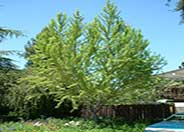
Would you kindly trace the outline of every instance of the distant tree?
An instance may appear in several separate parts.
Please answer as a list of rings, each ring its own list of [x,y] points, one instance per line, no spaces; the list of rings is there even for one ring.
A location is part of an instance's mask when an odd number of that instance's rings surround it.
[[[10,70],[18,68],[17,67],[14,63],[13,65],[13,60],[9,58],[1,57],[0,58],[0,69],[5,70]]]
[[[7,100],[8,94],[11,88],[12,88],[16,81],[18,77],[18,74],[19,70],[18,70],[16,65],[14,63],[13,65],[13,60],[9,58],[3,56],[14,53],[16,52],[14,51],[0,50],[0,97],[1,103],[0,101],[0,106],[8,106],[8,104]],[[13,37],[14,36],[16,37],[21,36],[23,35],[21,31],[9,29],[1,27],[0,28],[0,43],[2,43],[2,41],[9,37]]]
[[[184,67],[184,63],[183,61],[179,67],[179,69],[183,69]]]
[[[0,42],[2,42],[2,40],[7,38],[8,37],[13,37],[13,36],[17,37],[23,35],[21,31],[9,29],[0,27]]]
[[[184,0],[179,0],[178,2],[175,10],[181,12],[181,16],[180,14],[182,20],[181,21],[183,24],[184,20]]]
[[[12,63],[12,60],[8,58],[0,57],[0,101],[1,99],[0,104],[0,108],[4,107],[8,107],[9,103],[8,99],[9,93],[16,84],[17,79],[21,76],[20,75],[21,71],[17,69],[17,66],[16,65]]]
[[[31,67],[31,75],[20,79],[22,82],[26,82],[27,87],[27,91],[41,91],[39,92],[32,92],[24,98],[34,101],[44,95],[53,95],[55,100],[57,101],[57,107],[59,107],[66,99],[71,101],[75,110],[81,105],[87,106],[92,114],[94,120],[98,120],[97,114],[99,106],[106,105],[141,102],[145,102],[151,94],[149,91],[156,83],[156,77],[152,75],[157,72],[165,65],[165,61],[158,55],[153,55],[148,48],[149,42],[143,38],[143,36],[140,31],[132,28],[125,23],[120,16],[116,6],[108,1],[101,14],[93,20],[93,22],[87,24],[83,24],[83,19],[78,10],[70,20],[65,14],[60,14],[57,16],[57,20],[51,20],[51,22],[41,33],[37,35],[33,48],[34,54],[30,55],[28,59],[34,63]]]
[[[16,65],[13,62],[13,60],[7,57],[4,56],[11,54],[16,53],[18,52],[12,50],[10,51],[4,50],[0,50],[0,101],[0,109],[2,109],[2,107],[8,107],[10,103],[9,102],[9,94],[12,89],[16,84],[16,82],[20,76],[20,70],[18,70]],[[0,43],[7,38],[23,36],[23,33],[21,31],[5,28],[1,26],[0,27]]]
[[[181,17],[181,23],[183,23],[184,21],[184,0],[177,0],[177,5],[176,3],[175,11],[177,11],[181,13],[180,15]],[[169,3],[173,0],[166,0],[168,1],[167,5],[169,5]]]
[[[11,37],[15,36],[16,37],[23,36],[23,33],[21,31],[10,29],[5,28],[1,27],[0,28],[0,42],[1,44],[3,40],[9,37]],[[10,51],[11,50],[7,51],[8,50],[4,51],[6,50],[0,50],[0,57],[2,55],[6,55],[14,53],[18,53],[17,52],[12,50]]]

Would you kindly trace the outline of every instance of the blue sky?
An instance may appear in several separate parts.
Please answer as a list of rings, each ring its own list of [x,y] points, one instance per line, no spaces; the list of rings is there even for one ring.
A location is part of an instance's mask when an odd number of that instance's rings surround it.
[[[114,0],[114,2],[118,7],[121,12],[121,16],[128,24],[137,29],[141,30],[145,38],[149,40],[150,44],[149,48],[154,52],[160,54],[167,60],[168,64],[164,67],[164,71],[168,71],[170,70],[177,69],[181,62],[184,61],[184,25],[179,25],[180,18],[178,13],[172,11],[177,0],[173,0],[170,7],[165,6],[166,0]],[[41,29],[49,23],[50,19],[54,18],[58,12],[64,12],[70,15],[78,9],[80,10],[86,21],[91,21],[101,10],[105,3],[105,0],[0,0],[0,18],[1,18],[0,25],[9,28],[19,29],[23,31],[27,36],[15,39],[10,39],[5,41],[0,45],[0,49],[4,49],[24,51],[24,46],[30,38],[32,38],[41,31]],[[26,61],[22,58],[12,56],[18,66],[19,65],[22,69]]]

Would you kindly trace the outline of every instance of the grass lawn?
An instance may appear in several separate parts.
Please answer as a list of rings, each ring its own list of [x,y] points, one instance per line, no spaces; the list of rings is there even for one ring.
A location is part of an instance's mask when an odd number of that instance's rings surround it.
[[[16,122],[5,122],[0,124],[0,132],[43,132],[143,132],[143,131],[146,126],[145,124],[141,123],[137,123],[129,125],[121,122],[115,123],[109,120],[108,122],[108,120],[104,122],[97,124],[95,122],[88,120],[79,119],[67,120],[68,119],[63,120],[59,119],[49,118],[45,120],[42,120],[26,121]]]

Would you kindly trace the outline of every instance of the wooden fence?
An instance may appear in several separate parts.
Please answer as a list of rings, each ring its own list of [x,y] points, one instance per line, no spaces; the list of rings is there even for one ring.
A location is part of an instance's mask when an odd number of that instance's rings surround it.
[[[173,105],[159,104],[152,104],[150,105],[128,105],[110,106],[105,106],[101,107],[101,109],[97,112],[98,116],[102,117],[119,118],[123,119],[127,121],[145,120],[150,120],[161,119],[165,118],[169,116],[175,112],[175,109]],[[91,113],[85,108],[82,108],[81,115],[81,116],[85,118],[89,118],[91,117]]]

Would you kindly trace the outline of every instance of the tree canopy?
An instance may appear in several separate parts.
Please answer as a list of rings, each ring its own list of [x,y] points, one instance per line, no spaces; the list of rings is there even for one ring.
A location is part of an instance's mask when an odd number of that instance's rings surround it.
[[[8,37],[13,37],[13,36],[17,37],[23,35],[21,31],[9,29],[0,27],[0,42],[2,42],[2,40],[7,38]]]
[[[177,0],[176,7],[175,6],[175,11],[180,12],[181,19],[181,23],[183,23],[184,21],[184,0]],[[172,0],[166,0],[170,3]],[[167,5],[169,5],[168,3]]]
[[[181,16],[180,14],[182,20],[181,21],[183,24],[184,20],[184,0],[179,0],[178,2],[175,10],[181,12]]]
[[[23,33],[21,31],[17,30],[10,29],[6,28],[0,27],[0,43],[2,43],[2,41],[9,37],[14,37],[15,36],[16,37],[23,36]],[[12,50],[11,51],[9,50],[10,51],[5,50],[7,51],[3,50],[0,50],[0,56],[5,55],[11,54],[17,52]]]
[[[48,96],[52,95],[57,103],[57,108],[66,100],[71,100],[74,109],[76,109],[81,105],[87,106],[95,118],[99,106],[106,105],[112,105],[128,103],[143,102],[148,99],[148,95],[155,93],[151,89],[157,82],[156,76],[152,76],[161,69],[165,64],[164,59],[158,55],[152,53],[148,48],[149,42],[145,40],[140,30],[136,30],[124,22],[124,20],[120,17],[120,13],[115,5],[108,0],[103,10],[92,22],[84,23],[79,11],[76,11],[72,17],[68,17],[65,13],[59,13],[56,19],[52,19],[49,25],[44,28],[37,36],[32,47],[31,52],[32,54],[27,55],[28,60],[32,62],[31,68],[31,73],[20,79],[20,82],[26,84],[25,90],[26,92],[25,99],[33,101],[43,96]]]
[[[9,96],[10,90],[11,92],[14,86],[15,86],[17,81],[21,74],[20,70],[17,69],[17,65],[14,64],[12,59],[9,58],[5,55],[8,55],[16,52],[17,51],[8,50],[10,51],[4,50],[0,50],[0,101],[1,99],[0,106],[1,110],[4,107],[8,107],[10,103],[9,101],[11,97]],[[2,43],[2,41],[10,37],[10,38],[15,37],[23,36],[23,33],[21,31],[5,28],[1,26],[0,27],[0,43]]]

